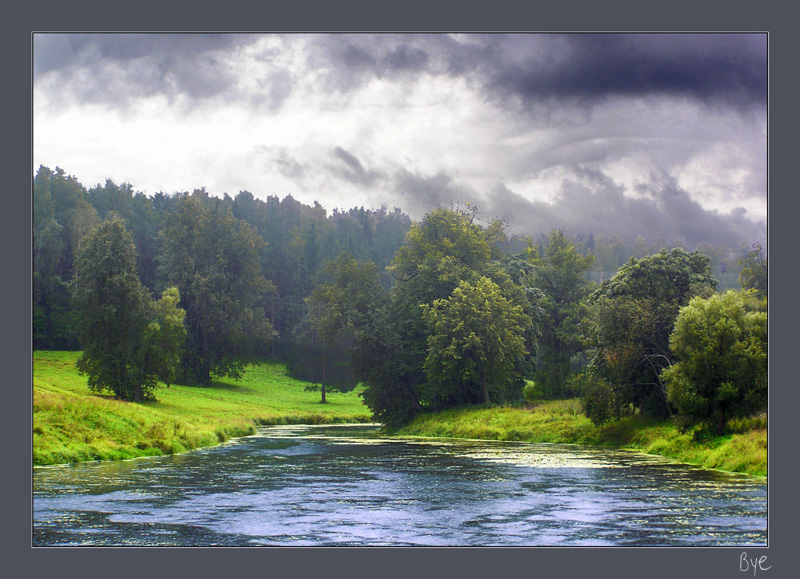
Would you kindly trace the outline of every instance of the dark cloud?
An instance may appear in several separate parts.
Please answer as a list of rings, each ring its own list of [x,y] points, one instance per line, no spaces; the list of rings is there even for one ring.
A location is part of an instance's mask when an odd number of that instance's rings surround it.
[[[283,148],[258,147],[256,151],[257,156],[264,157],[264,164],[268,171],[276,170],[280,174],[287,178],[297,181],[302,181],[305,177],[309,169],[306,163],[300,161]]]
[[[334,172],[341,177],[350,182],[362,186],[368,186],[373,184],[381,175],[375,171],[367,171],[360,162],[357,157],[340,147],[336,147],[332,152],[333,156],[341,162],[334,166]]]
[[[499,55],[499,62],[487,75],[487,85],[502,94],[519,96],[525,102],[539,98],[593,99],[617,95],[638,96],[659,95],[691,97],[706,102],[736,105],[766,105],[767,72],[766,67],[766,35],[719,34],[715,35],[671,34],[666,35],[636,34],[574,34],[551,39],[543,49],[553,49],[554,59],[544,59],[533,56],[521,59],[513,57],[525,41],[525,37],[502,37],[497,40],[500,47],[492,52]],[[556,49],[556,41],[564,45]]]
[[[348,93],[373,78],[399,79],[411,83],[420,74],[462,76],[488,100],[511,100],[524,108],[549,102],[586,104],[612,96],[675,95],[732,106],[766,105],[766,34],[490,34],[455,37],[447,35],[365,34],[333,34],[329,35],[281,35],[282,46],[306,46],[305,66],[321,75],[321,89]],[[75,91],[78,98],[101,102],[109,98],[118,104],[137,96],[161,94],[203,100],[231,93],[237,73],[230,68],[242,48],[257,41],[263,35],[214,34],[102,34],[62,35],[36,34],[34,45],[34,77],[37,81],[49,76],[63,91]],[[277,64],[280,51],[273,46],[258,56],[269,80],[255,100],[278,108],[291,90],[291,72]]]
[[[511,229],[528,234],[548,233],[552,228],[562,228],[573,234],[592,232],[632,240],[638,237],[683,243],[692,248],[701,243],[724,244],[734,247],[766,238],[763,227],[747,219],[743,209],[727,214],[704,208],[669,178],[655,176],[644,197],[631,197],[624,194],[622,189],[605,176],[597,172],[595,179],[565,180],[555,202],[529,201],[503,187],[496,189],[488,200],[487,213],[505,218]]]
[[[481,216],[487,219],[504,219],[511,232],[535,237],[559,227],[571,235],[592,233],[618,237],[631,241],[638,237],[662,240],[669,243],[681,243],[691,248],[697,247],[700,243],[723,244],[734,247],[766,238],[763,226],[746,219],[744,209],[727,214],[705,209],[696,202],[669,177],[654,174],[649,185],[643,186],[638,197],[626,195],[623,188],[600,171],[573,166],[574,177],[564,181],[554,201],[530,200],[499,183],[488,195],[481,195],[468,185],[462,184],[453,176],[442,172],[427,176],[402,170],[396,176],[396,186],[399,197],[396,204],[418,219],[433,207],[469,202],[477,205]]]
[[[616,96],[640,96],[663,95],[693,98],[707,103],[739,106],[766,105],[766,34],[521,34],[505,35],[485,34],[468,36],[459,40],[447,35],[330,35],[312,39],[311,50],[313,66],[328,67],[328,85],[343,90],[350,90],[367,80],[412,72],[464,76],[490,99],[516,98],[522,106],[552,100],[588,104],[598,99]]]

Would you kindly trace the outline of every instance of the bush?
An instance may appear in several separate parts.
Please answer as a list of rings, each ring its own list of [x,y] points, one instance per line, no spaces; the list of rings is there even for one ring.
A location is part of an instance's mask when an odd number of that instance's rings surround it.
[[[570,388],[580,392],[581,405],[584,414],[597,426],[602,425],[618,415],[614,390],[608,382],[587,372],[582,372],[571,377],[568,382]]]
[[[523,397],[526,402],[532,403],[536,400],[542,399],[542,395],[539,389],[534,381],[527,381],[523,389]]]

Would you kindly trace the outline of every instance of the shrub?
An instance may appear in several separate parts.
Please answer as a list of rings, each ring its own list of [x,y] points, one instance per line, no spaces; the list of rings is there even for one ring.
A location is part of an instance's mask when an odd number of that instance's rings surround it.
[[[602,425],[618,415],[614,390],[608,382],[587,372],[582,372],[569,378],[569,387],[580,392],[581,405],[584,414],[597,426]]]

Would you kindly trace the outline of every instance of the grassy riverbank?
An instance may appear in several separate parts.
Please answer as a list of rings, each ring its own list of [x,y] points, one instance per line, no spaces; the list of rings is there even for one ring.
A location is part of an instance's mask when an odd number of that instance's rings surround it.
[[[270,424],[368,422],[371,415],[356,392],[329,394],[327,404],[320,404],[320,393],[303,390],[307,384],[289,377],[282,365],[264,364],[248,367],[241,381],[218,381],[208,388],[179,386],[161,387],[156,392],[157,401],[134,404],[91,393],[87,388],[86,377],[78,374],[75,364],[79,354],[75,352],[33,352],[33,465],[43,465],[92,460],[109,460],[177,453],[196,448],[215,445],[230,438],[254,433],[257,425]]]
[[[691,432],[683,433],[669,421],[656,421],[638,416],[631,416],[597,428],[580,411],[580,404],[578,400],[540,402],[531,409],[509,407],[462,409],[420,415],[409,425],[393,434],[404,436],[441,437],[595,445],[606,447],[632,450],[669,457],[679,461],[706,467],[761,476],[767,476],[767,438],[766,419],[742,421],[732,425],[733,432],[719,436],[697,437]]]
[[[247,368],[242,381],[218,381],[208,388],[176,386],[158,388],[156,401],[135,404],[93,394],[75,368],[78,352],[33,352],[33,463],[42,465],[94,460],[110,460],[176,453],[217,444],[230,438],[253,434],[257,425],[270,424],[368,422],[371,415],[356,392],[329,394],[327,405],[320,404],[320,393],[305,391],[306,383],[290,378],[282,365],[261,364]],[[722,436],[696,437],[691,432],[683,433],[669,421],[658,422],[635,415],[597,428],[581,413],[578,400],[540,402],[531,409],[507,407],[462,409],[419,415],[412,424],[392,434],[403,436],[444,437],[595,445],[655,454],[706,467],[761,476],[767,475],[767,440],[766,419],[738,422],[731,433]]]

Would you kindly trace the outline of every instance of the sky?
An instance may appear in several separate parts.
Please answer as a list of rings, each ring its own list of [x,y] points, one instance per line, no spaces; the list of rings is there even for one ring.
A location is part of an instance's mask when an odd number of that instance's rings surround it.
[[[147,194],[189,191],[203,187],[217,197],[246,190],[263,199],[273,194],[332,209],[398,207],[418,221],[433,207],[472,203],[485,219],[504,218],[510,232],[536,236],[559,227],[567,232],[674,241],[693,247],[702,242],[737,247],[767,240],[767,34],[161,34],[34,34],[33,173],[41,166],[60,167],[89,188],[110,179]]]

